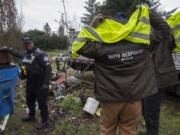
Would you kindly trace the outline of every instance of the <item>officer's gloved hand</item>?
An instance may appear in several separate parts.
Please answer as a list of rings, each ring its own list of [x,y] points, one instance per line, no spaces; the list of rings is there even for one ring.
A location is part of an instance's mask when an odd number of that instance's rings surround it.
[[[94,20],[90,23],[90,27],[91,25],[94,29],[95,28],[100,24],[101,24],[104,19],[104,17],[101,13],[99,14],[92,19]]]
[[[49,89],[49,84],[45,83],[41,86],[40,90],[41,88],[41,90],[48,89]]]
[[[19,76],[22,80],[27,79],[27,68],[24,66],[22,66],[20,67]]]

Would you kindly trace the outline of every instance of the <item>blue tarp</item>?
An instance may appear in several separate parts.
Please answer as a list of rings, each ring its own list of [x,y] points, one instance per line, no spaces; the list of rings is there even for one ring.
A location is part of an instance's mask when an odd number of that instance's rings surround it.
[[[12,67],[0,68],[0,117],[2,117],[8,114],[9,114],[13,113],[14,107],[14,88],[18,74],[18,67],[16,66],[10,66]]]

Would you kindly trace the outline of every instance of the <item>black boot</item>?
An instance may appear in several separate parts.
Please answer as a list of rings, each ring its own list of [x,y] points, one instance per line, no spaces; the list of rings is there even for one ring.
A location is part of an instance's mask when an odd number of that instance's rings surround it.
[[[46,122],[44,122],[40,123],[40,124],[37,129],[40,130],[41,130],[45,129],[49,127],[49,124],[47,120]]]
[[[36,122],[36,118],[34,117],[28,117],[20,119],[23,121],[21,122]]]

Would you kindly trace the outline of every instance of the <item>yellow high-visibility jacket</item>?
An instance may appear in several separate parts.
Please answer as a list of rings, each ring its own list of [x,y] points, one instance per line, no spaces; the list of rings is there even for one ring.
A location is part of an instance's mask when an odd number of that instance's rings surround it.
[[[149,17],[149,10],[147,6],[143,5],[141,7],[137,8],[137,10],[133,13],[128,22],[129,23],[123,24],[120,22],[113,20],[109,19],[105,19],[97,28],[93,28],[89,26],[85,27],[79,34],[76,40],[73,42],[72,47],[72,58],[76,58],[80,55],[77,54],[77,51],[83,46],[84,46],[87,41],[96,41],[101,43],[105,43],[109,44],[118,42],[122,40],[125,40],[146,45],[149,45],[150,43],[150,29],[151,29]]]
[[[178,13],[177,11],[174,15],[170,16],[167,20],[168,25],[169,24],[172,29],[172,32],[175,40],[176,46],[176,47],[173,51],[174,53],[179,52],[180,52],[180,10]]]

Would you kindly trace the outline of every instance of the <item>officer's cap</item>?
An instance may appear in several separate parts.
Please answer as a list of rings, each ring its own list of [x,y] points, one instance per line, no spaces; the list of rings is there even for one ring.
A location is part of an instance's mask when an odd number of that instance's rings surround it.
[[[27,36],[23,36],[22,39],[22,40],[24,44],[28,44],[32,43],[32,41],[31,37]]]

